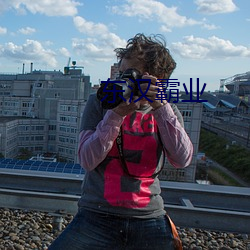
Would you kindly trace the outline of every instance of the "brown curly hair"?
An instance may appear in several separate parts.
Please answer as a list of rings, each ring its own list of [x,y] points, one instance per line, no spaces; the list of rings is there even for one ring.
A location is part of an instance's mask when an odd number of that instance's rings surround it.
[[[163,36],[158,34],[156,35],[146,36],[142,33],[138,33],[132,38],[127,41],[126,48],[117,48],[114,50],[120,63],[123,58],[127,59],[136,58],[144,63],[144,70],[150,74],[159,77],[164,77],[164,79],[168,79],[172,73],[176,66],[176,63],[170,54],[169,50],[166,47],[166,43]]]

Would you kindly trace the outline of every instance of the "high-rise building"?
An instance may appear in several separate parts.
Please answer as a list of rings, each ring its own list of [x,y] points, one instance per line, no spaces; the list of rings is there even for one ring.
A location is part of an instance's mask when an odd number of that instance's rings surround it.
[[[160,175],[160,180],[176,181],[191,182],[195,182],[195,176],[196,170],[197,158],[199,143],[200,131],[203,105],[201,103],[189,102],[181,102],[175,103],[182,114],[184,121],[184,125],[185,129],[191,140],[194,148],[193,157],[191,164],[187,167],[183,169],[177,169],[172,166],[166,161],[163,169]]]
[[[110,79],[115,79],[119,76],[118,63],[114,63],[111,67],[110,75]]]

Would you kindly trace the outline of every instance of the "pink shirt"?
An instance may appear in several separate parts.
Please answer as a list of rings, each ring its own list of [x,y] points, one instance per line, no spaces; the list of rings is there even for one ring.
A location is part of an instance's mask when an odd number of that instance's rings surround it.
[[[95,130],[84,130],[80,132],[79,139],[78,155],[80,164],[86,171],[90,171],[97,167],[105,158],[112,147],[115,140],[118,135],[119,129],[123,122],[124,118],[117,114],[112,110],[108,110],[105,115],[102,121],[100,121]],[[192,159],[193,151],[193,146],[191,141],[185,130],[178,120],[169,103],[154,111],[151,111],[157,122],[162,142],[163,143],[168,160],[175,168],[183,168],[189,165]]]

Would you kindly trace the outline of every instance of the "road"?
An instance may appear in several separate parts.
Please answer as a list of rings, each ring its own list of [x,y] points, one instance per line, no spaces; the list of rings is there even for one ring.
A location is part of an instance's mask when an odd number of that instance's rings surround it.
[[[210,159],[207,157],[206,156],[207,160],[207,166],[209,167],[211,167],[209,166],[214,167],[220,170],[225,173],[225,174],[229,176],[236,181],[241,185],[244,187],[250,187],[250,184],[242,180],[242,179],[232,172],[225,167],[224,167],[211,159]]]

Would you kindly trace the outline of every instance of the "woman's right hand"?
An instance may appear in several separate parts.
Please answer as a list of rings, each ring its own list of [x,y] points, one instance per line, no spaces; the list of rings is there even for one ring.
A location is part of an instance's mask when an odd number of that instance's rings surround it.
[[[114,112],[123,117],[134,112],[135,110],[139,109],[140,105],[140,101],[136,102],[136,103],[132,100],[129,104],[128,100],[127,102],[123,102],[121,103],[116,107],[112,109]]]

